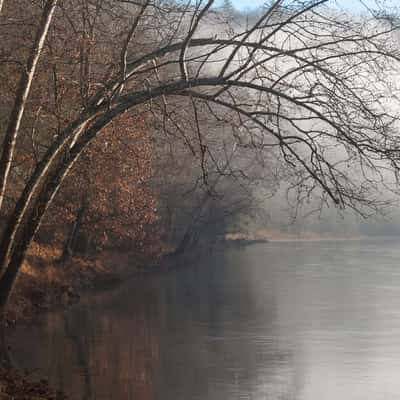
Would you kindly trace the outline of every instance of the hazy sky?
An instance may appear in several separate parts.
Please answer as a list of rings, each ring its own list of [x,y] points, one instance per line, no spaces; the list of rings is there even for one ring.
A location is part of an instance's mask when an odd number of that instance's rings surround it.
[[[390,7],[395,7],[400,5],[400,0],[332,0],[328,3],[333,7],[338,7],[357,13],[359,13],[366,9],[362,4],[375,9],[377,8],[376,5],[378,1],[382,5],[380,6],[386,5]],[[232,0],[232,2],[236,8],[240,9],[253,8],[263,5],[265,2],[265,0]],[[219,4],[224,0],[218,0]]]

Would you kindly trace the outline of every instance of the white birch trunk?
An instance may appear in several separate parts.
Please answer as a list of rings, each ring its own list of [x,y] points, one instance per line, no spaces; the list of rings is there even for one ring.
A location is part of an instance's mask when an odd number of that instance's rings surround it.
[[[18,86],[13,108],[11,112],[2,148],[0,163],[0,211],[1,211],[4,199],[8,178],[11,168],[17,139],[27,100],[33,80],[40,55],[44,45],[45,41],[57,2],[57,0],[48,0],[44,8],[36,36],[27,63],[25,71],[24,71]],[[4,0],[0,0],[0,13],[2,5]]]

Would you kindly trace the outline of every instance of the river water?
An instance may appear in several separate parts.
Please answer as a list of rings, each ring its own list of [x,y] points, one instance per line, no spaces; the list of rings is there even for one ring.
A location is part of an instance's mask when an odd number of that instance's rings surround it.
[[[277,242],[215,252],[201,262],[163,273],[143,275],[115,289],[87,296],[77,305],[64,312],[55,312],[43,315],[33,326],[16,328],[9,337],[15,362],[35,371],[38,376],[46,377],[58,388],[68,393],[72,399],[125,400],[269,400],[388,400],[400,397],[400,242],[392,240],[370,241]]]

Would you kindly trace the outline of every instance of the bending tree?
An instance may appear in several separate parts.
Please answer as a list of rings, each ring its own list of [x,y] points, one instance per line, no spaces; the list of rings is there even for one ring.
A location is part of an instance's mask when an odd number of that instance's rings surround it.
[[[27,250],[60,186],[83,151],[105,127],[122,114],[147,107],[162,114],[165,127],[174,128],[185,144],[185,132],[179,130],[179,109],[170,110],[170,98],[185,98],[195,107],[207,108],[217,118],[222,109],[230,111],[235,128],[231,133],[237,147],[253,151],[261,162],[272,154],[287,166],[282,176],[294,191],[299,202],[306,200],[315,192],[325,201],[367,213],[384,204],[377,195],[386,182],[397,184],[399,170],[398,101],[394,77],[400,65],[400,56],[396,34],[398,28],[392,21],[371,17],[362,21],[331,11],[329,0],[293,1],[275,0],[251,20],[235,21],[227,26],[218,10],[213,9],[213,0],[185,4],[148,0],[143,2],[94,0],[79,2],[67,0],[56,10],[54,28],[47,36],[48,51],[41,58],[41,79],[52,81],[53,97],[59,100],[62,87],[65,99],[69,92],[65,80],[58,79],[59,71],[72,78],[69,85],[79,87],[79,102],[70,99],[71,108],[58,107],[56,131],[47,147],[35,154],[37,161],[25,176],[22,186],[17,192],[10,177],[6,187],[15,199],[9,212],[0,243],[0,311],[2,315]],[[207,181],[207,162],[213,158],[212,150],[202,142],[199,128],[197,145],[190,150],[199,159],[205,183]],[[84,29],[76,29],[74,20],[77,10],[84,15]],[[79,64],[69,62],[73,57],[68,51],[74,44],[77,40]],[[56,43],[65,51],[54,57]],[[65,34],[75,29],[76,33],[63,41]],[[6,0],[1,18],[6,18],[7,4]],[[106,43],[112,43],[113,52],[107,52]],[[9,124],[15,123],[11,112]],[[28,0],[27,7],[35,7]],[[103,37],[106,28],[109,36]]]

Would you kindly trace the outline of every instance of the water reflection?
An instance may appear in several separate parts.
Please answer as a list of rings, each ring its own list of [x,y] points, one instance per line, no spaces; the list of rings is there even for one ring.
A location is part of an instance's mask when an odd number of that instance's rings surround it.
[[[40,375],[49,377],[56,386],[70,394],[73,399],[214,400],[234,399],[333,400],[344,398],[355,400],[395,398],[400,389],[400,276],[398,243],[392,241],[364,242],[285,243],[263,245],[215,253],[205,262],[162,274],[145,276],[115,290],[91,296],[65,313],[50,313],[28,329],[17,329],[9,339],[12,343],[14,357],[25,366],[36,369]]]

